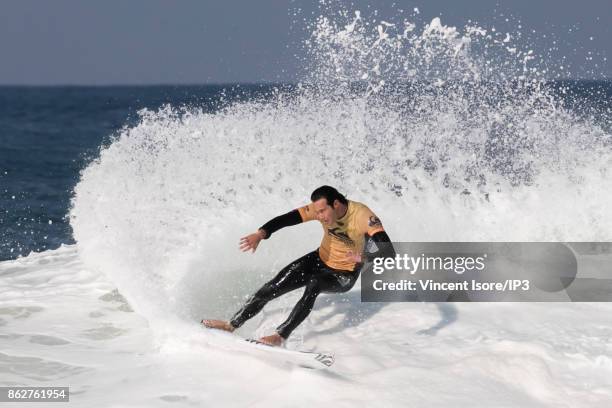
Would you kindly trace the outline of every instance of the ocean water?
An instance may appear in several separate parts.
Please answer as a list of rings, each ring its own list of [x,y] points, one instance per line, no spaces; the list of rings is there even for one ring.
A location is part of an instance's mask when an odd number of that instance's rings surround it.
[[[221,86],[86,87],[0,87],[0,201],[0,235],[0,260],[14,259],[34,251],[39,252],[75,242],[67,217],[74,188],[80,178],[79,174],[99,153],[100,148],[109,144],[113,136],[123,127],[135,124],[141,109],[157,109],[166,104],[177,106],[191,105],[210,111],[228,101],[236,101],[256,95],[266,90],[270,86],[233,84]]]
[[[608,323],[612,306],[607,303],[385,304],[360,302],[359,285],[345,295],[321,295],[313,312],[289,340],[287,348],[332,351],[338,360],[330,371],[311,371],[236,348],[234,336],[201,329],[200,318],[229,318],[248,296],[288,262],[319,245],[320,227],[307,224],[279,231],[253,254],[239,253],[238,240],[272,217],[306,203],[312,189],[322,184],[335,185],[352,199],[367,203],[379,216],[391,238],[397,241],[611,241],[612,82],[604,80],[555,80],[555,65],[512,40],[517,34],[478,26],[448,27],[439,18],[423,23],[400,15],[383,21],[354,12],[323,13],[309,24],[311,34],[305,42],[307,75],[295,84],[178,87],[0,88],[0,375],[2,385],[70,385],[74,406],[186,406],[216,404],[225,406],[378,404],[384,406],[534,406],[608,407],[612,401],[612,333]],[[238,332],[246,337],[268,334],[287,315],[300,294],[295,292],[272,302]],[[606,245],[585,245],[579,252],[579,266],[583,277],[605,275],[611,260]]]

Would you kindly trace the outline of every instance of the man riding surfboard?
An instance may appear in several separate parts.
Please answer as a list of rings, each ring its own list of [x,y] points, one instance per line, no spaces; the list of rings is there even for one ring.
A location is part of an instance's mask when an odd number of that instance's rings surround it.
[[[275,277],[260,288],[229,321],[206,319],[201,321],[205,326],[232,332],[261,311],[267,302],[300,287],[305,287],[304,293],[293,309],[288,318],[277,328],[275,333],[259,338],[262,343],[279,346],[310,313],[317,297],[321,292],[340,293],[350,290],[354,285],[364,264],[364,255],[367,262],[376,257],[395,257],[394,250],[379,218],[365,204],[348,200],[334,188],[329,186],[321,186],[311,193],[311,203],[270,220],[255,232],[240,239],[240,249],[244,252],[250,250],[254,253],[262,239],[268,239],[273,233],[282,228],[310,221],[319,221],[323,227],[324,235],[319,248],[292,262],[281,270]],[[390,243],[386,245],[380,245],[377,253],[364,254],[366,239],[370,239],[377,243]]]

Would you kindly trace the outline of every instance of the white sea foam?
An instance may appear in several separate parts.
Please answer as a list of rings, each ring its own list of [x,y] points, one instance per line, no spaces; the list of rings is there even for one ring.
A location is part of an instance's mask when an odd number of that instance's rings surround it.
[[[78,246],[65,246],[59,249],[0,263],[0,376],[2,386],[71,386],[71,407],[164,407],[171,401],[177,406],[259,406],[289,402],[292,406],[363,405],[404,406],[407,402],[414,405],[453,406],[539,406],[608,407],[612,398],[611,330],[608,323],[612,305],[597,303],[564,303],[402,304],[360,303],[359,288],[342,295],[321,295],[313,312],[296,333],[302,347],[334,352],[337,361],[329,372],[304,369],[236,347],[232,335],[200,329],[196,323],[156,317],[147,319],[132,311],[125,298],[114,289],[114,283],[81,263]],[[262,334],[287,314],[286,308],[276,301],[267,308],[265,321],[255,332]],[[585,263],[599,260],[609,264],[612,259],[594,255],[581,258]]]

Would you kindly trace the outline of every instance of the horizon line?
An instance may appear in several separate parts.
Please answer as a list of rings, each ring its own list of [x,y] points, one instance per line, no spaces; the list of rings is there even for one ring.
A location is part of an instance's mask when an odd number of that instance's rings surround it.
[[[240,86],[271,86],[278,85],[283,86],[292,85],[296,86],[302,81],[288,81],[284,82],[278,81],[262,81],[256,82],[239,81],[235,82],[221,82],[183,83],[179,82],[175,83],[166,82],[154,83],[103,83],[99,84],[95,83],[33,83],[19,83],[15,84],[5,83],[0,83],[0,87],[5,88],[13,87],[28,88],[96,88],[114,87],[118,88],[123,87],[201,87],[206,86],[217,87]],[[612,77],[605,77],[603,78],[564,78],[546,79],[545,82],[577,81],[588,82],[608,82],[612,81]]]

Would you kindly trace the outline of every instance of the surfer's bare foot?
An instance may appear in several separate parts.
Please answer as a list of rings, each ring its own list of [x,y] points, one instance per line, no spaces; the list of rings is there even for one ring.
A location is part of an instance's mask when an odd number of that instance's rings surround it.
[[[261,342],[272,346],[279,346],[282,344],[283,338],[277,333],[271,335],[262,337],[258,340]]]
[[[203,325],[209,328],[218,329],[230,332],[233,332],[235,329],[229,322],[220,320],[210,319],[203,319],[201,322]]]

